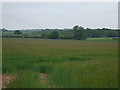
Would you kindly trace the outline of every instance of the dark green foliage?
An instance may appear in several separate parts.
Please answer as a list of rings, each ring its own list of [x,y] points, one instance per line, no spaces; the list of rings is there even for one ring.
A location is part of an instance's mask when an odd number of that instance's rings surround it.
[[[14,31],[14,34],[18,36],[19,35],[23,33],[19,30],[15,30],[17,31]]]
[[[58,31],[54,31],[50,33],[49,36],[50,39],[59,39],[59,35]]]
[[[42,33],[41,36],[41,38],[48,38],[48,34],[46,33]]]
[[[80,40],[84,40],[88,38],[95,37],[118,37],[120,34],[119,35],[119,30],[117,29],[109,29],[105,28],[99,29],[101,28],[96,29],[92,29],[88,28],[80,27],[77,25],[72,28],[74,29],[34,29],[30,30],[32,29],[24,30],[10,30],[4,29],[6,28],[1,29],[2,33],[2,37],[12,38],[16,38],[14,37],[19,38],[17,37],[22,38],[35,38],[50,39],[73,39]]]
[[[80,27],[76,25],[77,26],[73,27],[74,33],[74,39],[81,40],[85,40],[87,38],[87,34],[85,29],[82,27]]]

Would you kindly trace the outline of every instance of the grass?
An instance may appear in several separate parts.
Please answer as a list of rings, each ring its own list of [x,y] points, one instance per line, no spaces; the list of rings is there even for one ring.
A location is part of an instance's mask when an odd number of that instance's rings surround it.
[[[7,85],[7,88],[12,88],[10,87],[15,88],[47,88],[47,86],[41,82],[39,78],[37,73],[36,72],[26,71],[20,71],[18,74],[18,75],[15,81]],[[20,78],[19,79],[19,77],[20,77]]]
[[[91,42],[90,40],[86,41],[72,40],[60,40],[40,39],[28,39],[16,38],[18,39],[12,38],[3,38],[3,47],[2,54],[3,62],[2,60],[3,66],[3,73],[14,73],[18,75],[18,78],[13,82],[8,85],[8,87],[15,88],[55,88],[53,87],[62,88],[114,88],[118,87],[118,62],[118,45],[117,41],[113,41],[115,42],[100,40]],[[41,73],[46,73],[50,76],[48,78],[49,82],[44,84],[39,80],[39,74]]]
[[[115,41],[113,37],[98,37],[96,38],[89,38],[86,40],[91,41],[101,41],[110,42],[114,42],[118,41],[116,36],[116,40]]]
[[[53,71],[51,76],[55,83],[57,83],[60,87],[69,88],[92,88],[90,87],[95,88],[112,88],[118,84],[117,82],[118,78],[116,77],[117,75],[117,71],[116,69],[117,67],[115,62],[111,60],[107,61],[109,60],[99,61],[101,60],[95,60],[97,61],[91,60],[93,61],[77,62],[79,61],[75,62],[64,63],[56,65],[56,66]],[[107,66],[106,63],[109,65],[113,65],[111,66]]]

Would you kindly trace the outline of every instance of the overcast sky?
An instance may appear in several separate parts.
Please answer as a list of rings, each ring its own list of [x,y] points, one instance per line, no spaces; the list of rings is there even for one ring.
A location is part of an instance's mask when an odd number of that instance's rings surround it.
[[[36,28],[71,28],[75,25],[79,25],[84,27],[95,28],[104,28],[102,27],[111,28],[118,28],[118,3],[116,2],[73,2],[55,2],[44,2],[46,3],[40,2],[15,2],[4,2],[2,8],[2,21],[3,27],[7,28],[8,29],[17,29]]]

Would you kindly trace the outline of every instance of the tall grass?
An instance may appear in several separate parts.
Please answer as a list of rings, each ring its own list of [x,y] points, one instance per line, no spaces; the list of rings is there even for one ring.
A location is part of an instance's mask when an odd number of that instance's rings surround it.
[[[40,78],[39,77],[38,73],[31,71],[19,71],[19,73],[18,73],[16,78],[13,83],[12,81],[11,83],[7,85],[7,88],[47,88],[47,85],[41,82]]]
[[[118,86],[118,75],[117,70],[118,66],[117,65],[117,60],[116,62],[112,60],[101,60],[103,61],[99,60],[93,60],[91,61],[83,61],[85,62],[81,61],[73,62],[58,64],[56,65],[51,73],[52,78],[51,80],[62,88],[64,87],[65,88],[104,88],[102,87],[107,88],[116,88],[114,87]]]
[[[50,87],[67,88],[96,88],[96,87],[100,88],[104,88],[108,87],[109,88],[118,87],[117,83],[118,81],[118,77],[117,73],[118,73],[117,69],[118,51],[118,43],[116,42],[112,42],[106,41],[108,42],[102,41],[98,42],[94,41],[89,41],[69,40],[55,40],[43,39],[45,40],[39,39],[22,39],[16,38],[18,39],[3,38],[3,49],[2,53],[3,58],[2,63],[3,61],[3,73],[10,73],[17,74],[17,78],[14,82],[10,83],[7,87],[23,88],[46,88]],[[39,79],[39,75],[40,73],[44,73],[48,74],[48,83],[46,84],[42,83]]]

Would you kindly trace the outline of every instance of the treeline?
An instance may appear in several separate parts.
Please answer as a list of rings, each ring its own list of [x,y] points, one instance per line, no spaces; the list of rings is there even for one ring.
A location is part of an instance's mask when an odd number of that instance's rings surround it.
[[[43,29],[27,30],[8,30],[4,28],[2,30],[2,37],[13,38],[34,38],[49,39],[73,39],[80,40],[84,40],[88,38],[95,37],[119,37],[118,31],[120,30],[116,29],[111,29],[105,28],[99,29],[95,29],[85,28],[77,25],[75,26],[71,29]]]

